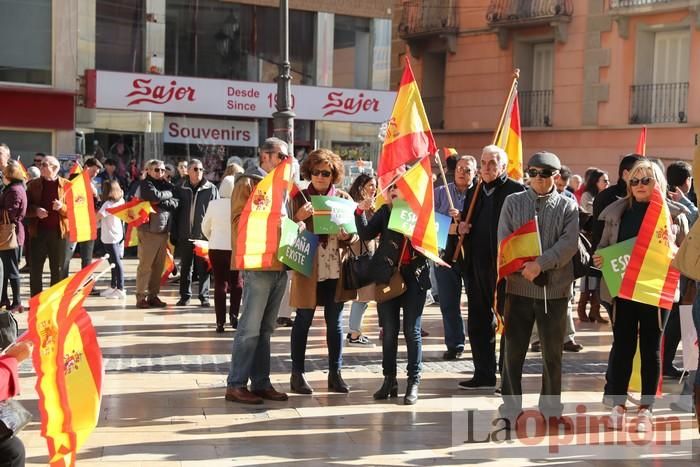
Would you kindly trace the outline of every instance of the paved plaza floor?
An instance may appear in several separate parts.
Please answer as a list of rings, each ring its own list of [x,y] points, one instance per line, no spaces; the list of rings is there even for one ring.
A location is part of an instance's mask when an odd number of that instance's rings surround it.
[[[98,332],[106,373],[99,424],[79,454],[78,466],[108,466],[349,465],[675,465],[698,466],[700,459],[697,427],[690,413],[675,413],[660,405],[655,411],[656,421],[669,421],[654,439],[636,439],[631,435],[604,440],[605,431],[577,427],[575,434],[550,428],[541,433],[535,416],[530,437],[505,439],[504,431],[492,426],[500,399],[490,391],[461,391],[456,383],[470,377],[472,366],[468,346],[463,359],[445,363],[441,314],[438,306],[426,306],[423,323],[430,336],[423,340],[424,371],[419,400],[416,406],[401,405],[405,381],[405,346],[401,337],[399,353],[399,399],[377,402],[371,396],[381,384],[381,350],[374,304],[366,313],[363,327],[375,346],[371,348],[345,347],[343,376],[353,389],[347,396],[326,391],[327,359],[323,313],[318,311],[312,327],[307,352],[307,375],[315,392],[310,396],[290,394],[288,402],[268,402],[259,406],[247,406],[223,400],[234,332],[228,325],[224,334],[215,333],[213,308],[201,308],[195,298],[190,307],[174,307],[177,298],[176,284],[167,286],[160,297],[171,305],[164,309],[136,310],[134,295],[135,260],[126,260],[128,297],[123,301],[90,296],[85,304]],[[581,353],[564,353],[563,401],[570,419],[585,421],[609,412],[600,402],[611,339],[610,325],[577,322],[577,341],[585,346]],[[34,420],[21,435],[27,449],[28,466],[47,465],[46,441],[40,436],[34,371],[27,361],[21,367],[22,403],[34,413]],[[272,341],[272,383],[280,390],[289,391],[290,353],[290,328],[277,328]],[[540,354],[528,353],[524,377],[525,407],[536,407],[542,369]],[[678,382],[665,380],[665,393],[680,393]],[[100,290],[109,285],[105,275],[96,288]],[[21,328],[26,328],[26,313],[18,316]],[[73,271],[78,269],[78,261],[73,259]]]

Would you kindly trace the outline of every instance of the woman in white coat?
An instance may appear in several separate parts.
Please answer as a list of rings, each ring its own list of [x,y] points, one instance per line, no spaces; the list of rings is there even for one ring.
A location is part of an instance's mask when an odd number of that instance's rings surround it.
[[[230,298],[229,320],[233,329],[237,328],[238,317],[242,295],[243,284],[242,277],[237,270],[230,270],[231,258],[231,195],[235,181],[234,176],[226,176],[222,181],[219,188],[220,198],[210,202],[202,222],[202,232],[209,241],[209,257],[212,265],[214,280],[214,296],[216,319],[216,332],[223,333],[226,320],[226,305],[227,293]]]

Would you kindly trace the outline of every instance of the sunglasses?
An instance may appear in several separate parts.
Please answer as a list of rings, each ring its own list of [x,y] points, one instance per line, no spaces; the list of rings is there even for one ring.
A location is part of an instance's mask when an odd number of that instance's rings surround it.
[[[41,163],[43,160],[44,159],[34,159],[34,163]]]
[[[163,172],[167,171],[166,170],[165,168],[154,168],[150,169],[153,170],[153,171],[158,173]]]
[[[331,176],[332,174],[332,172],[331,171],[323,170],[314,170],[311,172],[312,176],[320,176],[324,178],[327,178]]]
[[[647,186],[652,182],[653,178],[651,177],[644,177],[640,179],[638,178],[632,178],[629,180],[630,186],[635,187],[639,185],[640,183],[645,186]]]
[[[468,173],[472,173],[473,171],[470,167],[466,167],[458,166],[456,169],[457,172]]]
[[[539,176],[541,178],[549,178],[553,176],[557,171],[549,169],[543,169],[539,170],[534,168],[530,168],[527,172],[530,178],[534,178]]]
[[[201,167],[190,167],[190,169],[197,172],[202,171],[203,171],[205,170]]]

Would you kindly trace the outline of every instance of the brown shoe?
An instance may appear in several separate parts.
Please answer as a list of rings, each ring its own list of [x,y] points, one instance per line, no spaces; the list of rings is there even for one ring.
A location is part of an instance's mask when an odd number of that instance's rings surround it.
[[[287,401],[289,396],[285,393],[280,392],[276,390],[272,387],[266,389],[262,390],[256,390],[252,391],[252,394],[256,395],[264,399],[275,401]]]
[[[586,307],[588,299],[588,293],[581,291],[577,308],[577,312],[579,321],[584,322],[589,322],[590,320],[586,313]]]
[[[142,309],[152,308],[151,307],[151,306],[147,299],[145,298],[141,298],[143,299],[138,300],[136,304],[136,307]]]
[[[151,296],[147,299],[150,306],[156,308],[162,308],[167,306],[167,303],[164,302],[157,297],[159,296]]]
[[[247,404],[262,404],[263,400],[261,397],[257,396],[249,391],[246,387],[239,387],[237,388],[227,387],[225,395],[225,400],[230,401],[237,402]]]
[[[575,342],[575,341],[571,340],[563,344],[563,350],[569,352],[579,352],[583,349],[582,345]]]

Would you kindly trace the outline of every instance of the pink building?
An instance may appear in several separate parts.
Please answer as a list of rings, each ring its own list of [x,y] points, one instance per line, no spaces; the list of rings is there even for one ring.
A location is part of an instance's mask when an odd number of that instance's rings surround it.
[[[669,161],[692,158],[694,135],[700,129],[700,0],[424,0],[400,2],[394,12],[402,45],[395,47],[393,84],[398,82],[400,56],[410,52],[438,146],[454,147],[461,153],[479,154],[481,147],[490,143],[511,81],[514,67],[521,70],[519,90],[525,159],[536,150],[547,149],[556,153],[577,174],[591,165],[610,171],[614,182],[620,157],[634,150],[642,125],[648,126],[647,155]]]

